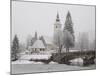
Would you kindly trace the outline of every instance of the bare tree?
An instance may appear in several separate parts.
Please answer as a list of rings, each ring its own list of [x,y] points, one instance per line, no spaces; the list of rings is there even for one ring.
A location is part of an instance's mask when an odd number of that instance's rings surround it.
[[[90,44],[90,49],[92,50],[96,50],[96,40],[94,39]]]
[[[93,40],[93,50],[96,50],[96,40],[97,39]]]
[[[84,33],[79,34],[79,43],[80,49],[81,51],[86,50],[90,49],[89,48],[89,43],[88,34],[84,32]]]

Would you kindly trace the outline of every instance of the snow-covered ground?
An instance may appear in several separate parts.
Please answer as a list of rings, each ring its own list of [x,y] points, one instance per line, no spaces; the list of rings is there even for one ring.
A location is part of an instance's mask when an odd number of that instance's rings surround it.
[[[31,73],[42,72],[46,72],[59,71],[66,71],[79,70],[86,70],[95,69],[96,67],[97,66],[93,65],[87,67],[75,66],[71,66],[63,64],[41,64],[43,65],[39,64],[12,64],[12,72],[11,70],[12,74],[26,73]]]
[[[71,60],[70,61],[72,65],[59,64],[56,62],[52,62],[54,61],[49,62],[49,64],[45,64],[42,62],[28,61],[31,59],[35,59],[33,60],[38,59],[38,60],[43,59],[48,60],[51,56],[52,51],[46,51],[48,52],[44,51],[46,52],[42,52],[35,54],[37,53],[31,54],[27,54],[23,53],[19,56],[21,56],[19,60],[12,62],[12,67],[11,65],[12,69],[12,74],[25,73],[29,73],[44,72],[59,71],[63,71],[78,70],[84,70],[95,69],[96,67],[97,66],[93,65],[85,67],[79,66],[75,66],[78,64],[79,65],[83,65],[83,60],[80,58],[75,59]],[[71,51],[70,49],[71,52],[76,51],[80,51],[78,50],[73,50]]]
[[[76,64],[81,65],[83,64],[83,60],[80,58],[75,59],[71,60],[70,61],[72,65],[59,64],[56,62],[52,62],[54,61],[49,62],[49,64],[46,64],[42,62],[29,61],[29,59],[32,59],[30,58],[35,59],[49,59],[51,56],[51,54],[31,54],[33,55],[26,54],[22,54],[21,58],[19,58],[21,59],[13,62],[12,63],[12,67],[11,65],[12,69],[12,74],[25,73],[29,73],[44,72],[59,71],[63,71],[78,70],[82,70],[95,69],[96,67],[97,66],[93,65],[85,67],[79,66],[75,66]]]
[[[20,55],[22,56],[18,59],[22,60],[26,60],[35,59],[33,60],[38,59],[45,59],[46,60],[50,58],[51,56],[51,54],[22,54],[24,55]]]
[[[59,64],[56,62],[52,61],[50,62],[48,63],[50,64]]]
[[[79,52],[81,50],[71,50],[70,48],[69,52]],[[66,52],[66,48],[64,48],[63,47],[62,52]]]
[[[38,62],[26,60],[18,60],[11,63],[14,64],[45,64],[42,62]]]
[[[16,60],[18,61],[13,61],[12,64],[45,64],[42,62],[38,62],[26,60]],[[51,62],[48,63],[50,64],[59,64],[56,62],[51,61]]]
[[[76,58],[71,60],[70,59],[71,65],[83,66],[83,59],[81,58]]]

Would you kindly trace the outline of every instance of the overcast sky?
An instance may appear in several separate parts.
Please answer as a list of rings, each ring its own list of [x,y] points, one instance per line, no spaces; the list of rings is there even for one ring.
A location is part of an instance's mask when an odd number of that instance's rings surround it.
[[[56,19],[57,11],[58,11],[61,23],[62,24],[62,28],[63,28],[65,21],[68,10],[70,11],[72,18],[74,29],[76,39],[77,39],[79,32],[87,32],[89,34],[89,38],[90,40],[94,39],[95,35],[95,7],[93,6],[87,6],[73,5],[69,5],[65,4],[67,5],[59,4],[53,4],[41,3],[27,2],[13,1],[12,4],[12,39],[16,33],[17,34],[19,38],[20,42],[25,42],[26,39],[28,35],[30,35],[34,36],[35,31],[37,32],[39,36],[42,35],[46,36],[53,37],[54,28],[54,24]]]

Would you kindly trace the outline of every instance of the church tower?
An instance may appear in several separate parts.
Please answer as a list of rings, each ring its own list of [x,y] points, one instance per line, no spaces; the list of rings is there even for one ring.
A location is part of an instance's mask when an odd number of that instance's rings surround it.
[[[57,30],[61,29],[61,25],[59,17],[59,14],[57,12],[56,21],[54,25],[54,32],[58,31]]]
[[[57,44],[57,39],[60,34],[58,33],[62,31],[62,26],[59,18],[59,14],[57,12],[56,21],[54,24],[54,39],[53,37],[54,44],[58,45]]]

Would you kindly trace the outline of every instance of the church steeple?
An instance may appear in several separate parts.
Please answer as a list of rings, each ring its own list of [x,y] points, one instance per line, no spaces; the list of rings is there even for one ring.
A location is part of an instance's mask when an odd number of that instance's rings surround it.
[[[35,39],[37,39],[37,32],[35,32]]]
[[[57,11],[57,16],[56,21],[60,21],[58,12]]]
[[[61,31],[62,26],[60,21],[58,11],[56,17],[56,22],[54,24],[54,32],[53,41],[55,45],[58,45],[58,40],[60,39],[58,39],[60,35],[61,37],[62,29]]]
[[[58,11],[57,13],[56,17],[56,21],[54,25],[54,29],[55,31],[61,29],[61,25],[59,15]]]

